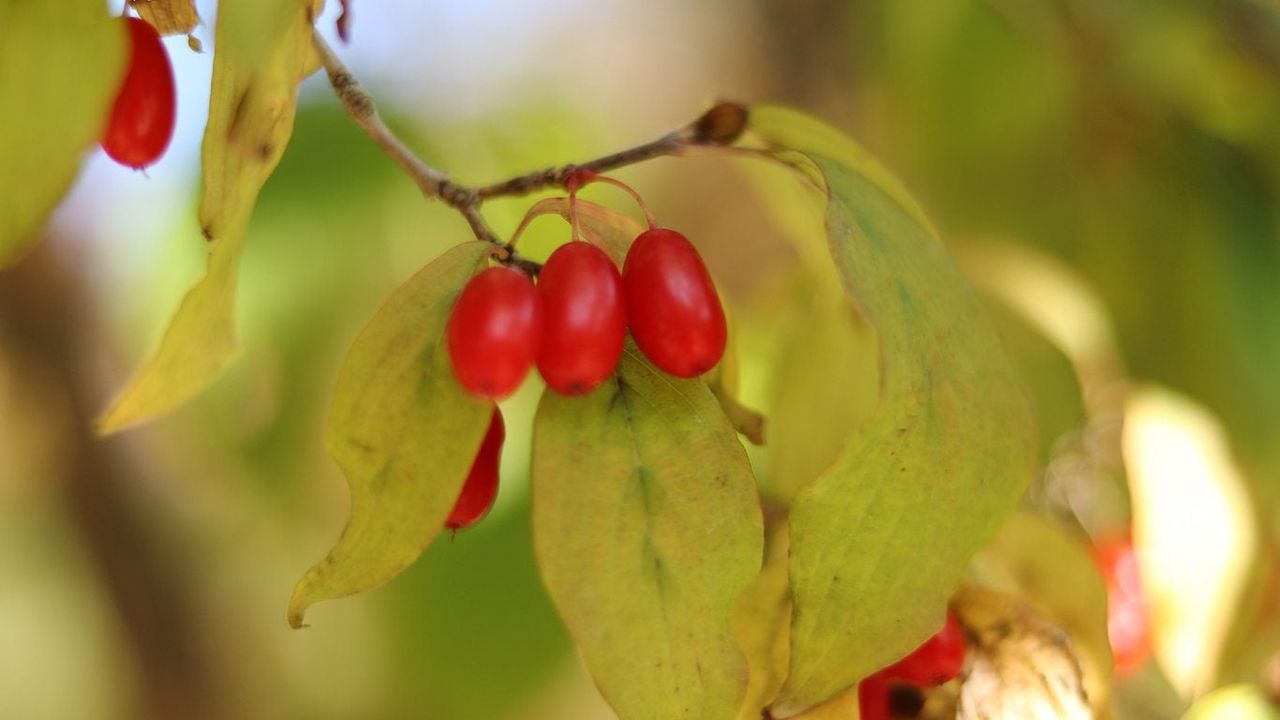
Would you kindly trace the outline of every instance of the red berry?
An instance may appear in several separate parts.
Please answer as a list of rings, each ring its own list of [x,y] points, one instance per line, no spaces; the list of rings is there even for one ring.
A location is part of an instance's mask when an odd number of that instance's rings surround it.
[[[727,332],[725,316],[711,278],[696,249],[684,236],[673,230],[658,227],[642,233],[632,244],[624,263],[623,280],[627,316],[632,334],[639,347],[654,364],[669,374],[681,377],[694,377],[706,372],[718,363],[725,349]]]
[[[472,525],[486,514],[495,500],[499,482],[499,460],[505,436],[505,427],[501,411],[495,407],[493,411],[491,421],[457,501],[445,523],[446,528],[456,531]]]
[[[175,80],[170,60],[157,32],[149,23],[135,17],[125,17],[130,39],[130,53],[127,71],[111,112],[108,126],[102,139],[103,148],[110,157],[120,164],[137,169],[153,164],[164,153],[172,137],[175,125]]]
[[[919,686],[929,687],[943,684],[957,677],[963,670],[965,650],[965,640],[963,630],[952,613],[948,611],[946,621],[942,629],[905,657],[881,671],[888,677]]]
[[[543,334],[537,361],[538,369],[549,387],[564,395],[583,395],[593,390],[612,374],[622,353],[626,332],[626,318],[621,276],[613,262],[602,250],[586,242],[570,242],[554,251],[541,269],[537,285],[543,312]]]
[[[881,672],[865,678],[859,685],[858,689],[859,711],[860,720],[887,720],[891,719],[890,706],[890,682]]]
[[[538,348],[541,329],[541,308],[537,290],[527,274],[511,267],[500,266],[486,269],[471,279],[459,296],[451,314],[447,329],[448,345],[455,374],[463,386],[472,394],[501,400],[517,389],[533,364]]]
[[[1095,560],[1106,583],[1108,598],[1108,633],[1113,652],[1116,672],[1119,677],[1129,676],[1144,664],[1151,652],[1148,611],[1140,579],[1137,557],[1129,537],[1125,534],[1101,539],[1095,545],[1094,552]]]

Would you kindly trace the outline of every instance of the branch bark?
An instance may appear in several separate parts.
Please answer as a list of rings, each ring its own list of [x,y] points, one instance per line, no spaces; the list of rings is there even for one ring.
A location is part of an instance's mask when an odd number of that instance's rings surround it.
[[[470,187],[452,181],[448,174],[428,164],[411,151],[386,125],[378,114],[374,100],[318,32],[313,29],[313,43],[336,95],[350,117],[418,186],[425,197],[442,201],[459,212],[479,239],[502,247],[501,262],[517,266],[535,276],[540,268],[539,264],[518,255],[511,243],[503,243],[487,224],[480,210],[485,201],[494,197],[526,195],[543,189],[564,188],[575,172],[584,171],[600,174],[659,157],[679,155],[687,148],[699,146],[731,145],[746,128],[748,112],[746,107],[732,102],[720,102],[690,124],[649,142],[584,162],[543,169],[480,187]]]

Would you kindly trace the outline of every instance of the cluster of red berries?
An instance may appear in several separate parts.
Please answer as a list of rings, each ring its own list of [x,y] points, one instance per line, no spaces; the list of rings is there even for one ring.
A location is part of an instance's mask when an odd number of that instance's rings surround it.
[[[168,147],[175,127],[176,84],[170,59],[155,28],[145,21],[134,17],[123,17],[129,38],[129,56],[126,73],[114,102],[107,126],[100,141],[105,151],[114,161],[131,168],[140,169],[156,162]]]
[[[703,374],[720,362],[727,340],[726,319],[712,280],[698,252],[682,234],[666,228],[651,228],[634,239],[620,271],[601,249],[587,242],[573,240],[554,251],[540,270],[536,284],[522,269],[508,266],[489,267],[473,277],[458,295],[445,334],[455,375],[467,392],[498,401],[515,392],[534,364],[550,389],[565,395],[581,396],[594,390],[613,374],[620,359],[628,328],[641,351],[659,368],[672,375],[689,378]],[[490,427],[446,526],[454,531],[468,526],[484,515],[496,496],[499,452],[505,432],[501,413],[495,406]]]
[[[515,392],[534,363],[549,387],[564,395],[581,395],[591,392],[613,373],[621,355],[628,327],[641,351],[659,368],[672,375],[689,378],[703,374],[719,362],[726,344],[726,320],[710,276],[694,246],[680,232],[654,227],[638,236],[630,247],[621,274],[605,252],[588,242],[574,241],[560,247],[547,259],[536,282],[519,268],[503,266],[489,268],[476,275],[460,293],[447,326],[448,345],[456,377],[470,393],[499,400]]]
[[[863,680],[859,686],[859,706],[861,720],[887,720],[893,717],[914,717],[919,713],[921,697],[916,688],[939,686],[959,676],[964,668],[965,644],[964,632],[954,615],[948,611],[945,625],[942,629],[905,657]]]

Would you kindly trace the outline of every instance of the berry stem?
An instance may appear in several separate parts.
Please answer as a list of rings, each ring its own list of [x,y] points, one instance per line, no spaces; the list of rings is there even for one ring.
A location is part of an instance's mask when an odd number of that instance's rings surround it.
[[[639,192],[623,181],[604,175],[591,174],[582,180],[579,187],[584,186],[592,182],[600,182],[618,187],[630,195],[644,213],[649,229],[655,229],[657,225],[655,218],[650,208]],[[571,193],[571,216],[575,217],[573,207],[573,199],[576,188]]]
[[[515,266],[535,276],[541,265],[515,253],[514,242],[502,243],[479,211],[486,200],[496,197],[520,196],[550,188],[565,188],[572,177],[609,180],[590,176],[664,156],[677,156],[692,148],[712,146],[730,147],[746,126],[747,108],[728,102],[719,103],[693,122],[655,140],[582,163],[544,169],[491,184],[475,187],[456,183],[444,172],[426,163],[409,149],[385,124],[378,113],[373,99],[318,32],[313,30],[313,44],[335,93],[348,115],[418,186],[425,197],[440,200],[460,213],[477,239],[499,246],[502,251],[497,257],[502,263]],[[653,227],[652,215],[642,201],[641,206]]]

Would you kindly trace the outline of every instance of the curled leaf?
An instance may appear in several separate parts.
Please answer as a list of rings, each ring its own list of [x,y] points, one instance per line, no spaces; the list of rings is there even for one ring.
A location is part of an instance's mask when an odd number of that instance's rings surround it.
[[[880,351],[880,397],[872,418],[849,442],[829,469],[798,492],[792,509],[790,575],[794,605],[790,676],[773,709],[782,718],[818,705],[914,648],[939,626],[947,602],[973,553],[994,534],[1013,508],[1032,475],[1035,441],[1028,399],[983,308],[916,205],[894,179],[853,142],[814,120],[779,108],[755,108],[751,114],[752,134],[775,154],[800,167],[826,191],[828,245],[849,300],[878,334]]]
[[[233,0],[219,4],[209,114],[202,150],[203,192],[199,213],[203,234],[213,243],[204,276],[187,292],[155,352],[98,422],[98,431],[106,435],[175,410],[207,387],[240,351],[234,316],[240,254],[258,193],[277,165],[291,135],[299,82],[318,66],[311,43],[311,17],[317,8],[312,0]]]

